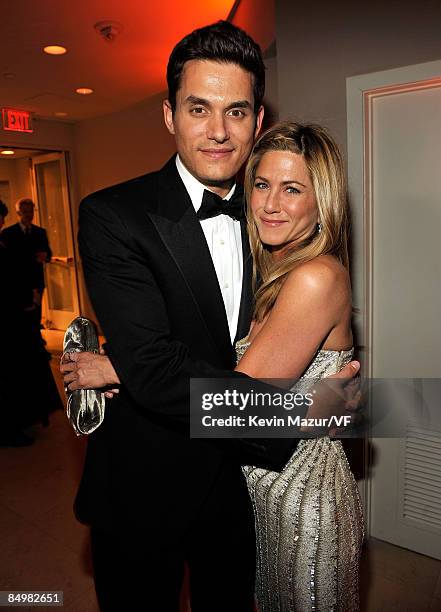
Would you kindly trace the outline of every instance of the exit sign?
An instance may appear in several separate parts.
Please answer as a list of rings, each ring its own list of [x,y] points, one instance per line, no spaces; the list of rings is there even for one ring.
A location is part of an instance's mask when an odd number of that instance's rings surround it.
[[[2,108],[3,129],[9,131],[13,131],[33,133],[32,124],[31,112],[11,108]]]

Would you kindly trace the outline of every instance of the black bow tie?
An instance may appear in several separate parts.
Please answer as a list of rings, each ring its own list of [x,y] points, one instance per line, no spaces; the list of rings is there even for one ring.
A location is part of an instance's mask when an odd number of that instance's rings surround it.
[[[222,214],[228,215],[234,219],[239,220],[244,219],[244,204],[243,191],[242,187],[237,186],[234,193],[230,200],[224,200],[218,195],[208,190],[204,190],[202,202],[201,206],[197,213],[198,220],[202,220],[215,217]]]

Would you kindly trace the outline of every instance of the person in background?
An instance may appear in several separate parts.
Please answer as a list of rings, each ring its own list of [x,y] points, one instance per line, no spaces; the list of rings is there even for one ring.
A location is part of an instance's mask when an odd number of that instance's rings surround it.
[[[49,414],[56,409],[62,409],[62,405],[49,363],[51,356],[45,349],[40,330],[40,318],[41,298],[44,286],[43,261],[49,261],[51,254],[45,230],[32,224],[34,205],[31,200],[20,200],[17,205],[20,222],[0,232],[0,282],[2,297],[0,301],[0,320],[2,324],[2,350],[0,354],[0,446],[14,447],[29,446],[35,441],[27,432],[27,428],[40,423],[46,427],[49,423]],[[9,211],[5,204],[0,201],[0,229]],[[32,367],[27,369],[25,373],[20,365],[24,354],[33,363]]]
[[[6,216],[8,215],[8,209],[5,203],[1,200],[0,201],[0,231],[1,231],[4,225]]]
[[[34,307],[32,311],[32,320],[39,329],[41,320],[41,304],[45,286],[44,271],[44,263],[50,262],[52,255],[47,235],[46,230],[32,223],[34,217],[35,205],[30,198],[20,198],[16,204],[16,210],[19,221],[2,231],[2,242],[16,262],[18,272],[21,276],[25,285],[32,291],[32,300]]]
[[[21,407],[17,405],[17,397],[15,381],[15,348],[20,339],[14,338],[14,334],[20,336],[23,328],[20,315],[23,311],[23,305],[30,301],[33,295],[27,295],[19,281],[20,277],[16,268],[16,263],[10,252],[3,243],[4,232],[0,232],[0,282],[2,297],[0,304],[0,318],[2,325],[2,350],[0,354],[0,419],[1,423],[0,436],[0,446],[21,447],[30,445],[34,442],[33,438],[23,433]],[[5,203],[0,200],[0,231],[4,225],[5,219],[9,212]]]

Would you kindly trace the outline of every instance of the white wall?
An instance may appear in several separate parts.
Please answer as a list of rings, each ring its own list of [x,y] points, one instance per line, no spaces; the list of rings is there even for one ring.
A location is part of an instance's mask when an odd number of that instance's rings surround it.
[[[80,199],[101,188],[115,184],[160,168],[174,152],[174,140],[167,131],[162,121],[162,101],[167,94],[163,92],[140,104],[112,114],[79,122],[75,127],[75,155]]]
[[[278,73],[279,107],[280,117],[319,122],[329,127],[344,151],[346,151],[346,77],[429,61],[441,58],[441,4],[438,0],[387,2],[376,0],[361,3],[353,0],[342,0],[335,2],[320,0],[299,4],[290,0],[276,0],[276,30]]]
[[[279,117],[278,83],[278,68],[276,50],[274,46],[274,56],[265,58],[266,74],[266,85],[264,102],[266,118],[264,121],[264,126],[268,127],[273,123],[277,121]]]

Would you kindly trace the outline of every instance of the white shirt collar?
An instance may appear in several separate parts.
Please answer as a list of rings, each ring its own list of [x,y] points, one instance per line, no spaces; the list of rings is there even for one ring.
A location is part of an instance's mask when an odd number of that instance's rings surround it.
[[[198,211],[202,203],[203,193],[205,189],[209,190],[189,172],[178,155],[176,157],[176,166],[179,174],[186,188],[196,212]],[[230,200],[230,199],[234,193],[236,186],[236,182],[225,197],[224,200]]]

